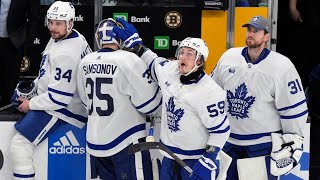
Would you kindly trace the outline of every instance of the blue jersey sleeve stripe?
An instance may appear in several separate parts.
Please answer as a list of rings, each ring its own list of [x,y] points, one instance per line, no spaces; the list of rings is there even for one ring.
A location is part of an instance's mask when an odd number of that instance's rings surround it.
[[[155,71],[155,66],[154,65],[155,59],[153,59],[149,65],[148,70],[150,71],[152,79],[155,79],[153,80],[158,81]],[[154,75],[153,77],[152,75],[152,71]]]
[[[158,109],[158,108],[162,103],[162,99],[161,97],[159,104],[154,108],[150,111],[145,113],[146,115],[147,113],[147,115],[152,113]]]
[[[113,141],[107,144],[99,145],[93,144],[87,141],[87,144],[90,149],[97,150],[107,150],[111,149],[115,147],[119,144],[124,140],[133,134],[137,132],[142,131],[146,129],[146,124],[141,124],[131,128],[119,136]]]
[[[61,95],[68,96],[72,97],[73,95],[73,93],[70,93],[57,90],[52,88],[48,88],[48,91],[56,93]]]
[[[252,140],[261,138],[266,136],[270,136],[272,135],[270,134],[274,132],[265,132],[267,133],[250,134],[246,135],[234,134],[236,133],[230,133],[230,137],[238,140]],[[280,130],[278,131],[275,132],[276,133],[282,133],[282,131]]]
[[[289,116],[280,115],[280,118],[283,119],[294,119],[302,116],[308,113],[308,110],[306,110],[298,114]]]
[[[294,108],[306,102],[305,98],[304,100],[301,101],[293,105],[285,107],[278,109],[278,111],[282,111]]]
[[[55,111],[65,115],[66,116],[73,118],[81,122],[85,123],[87,122],[87,118],[83,116],[75,114],[66,109],[62,108],[64,109],[55,110]]]
[[[155,66],[153,66],[153,70],[155,81],[158,81],[157,75],[155,70]]]
[[[48,94],[51,101],[56,104],[62,106],[67,107],[68,105],[64,103],[58,101],[53,98],[51,93]]]
[[[13,173],[14,178],[15,177],[22,178],[30,178],[35,177],[35,173],[31,174],[24,175],[15,173]]]
[[[201,149],[189,150],[183,150],[179,148],[175,147],[169,146],[165,144],[161,141],[159,142],[162,143],[164,145],[174,153],[177,154],[189,156],[196,155],[203,155],[205,153],[205,149]]]
[[[155,59],[153,59],[150,64],[149,63],[148,69],[151,73],[152,70],[152,67]]]
[[[82,104],[86,107],[87,107],[87,103],[86,105],[83,101]]]
[[[144,107],[149,104],[151,103],[149,102],[152,102],[156,97],[159,92],[160,88],[159,85],[153,97],[144,103],[136,107],[136,109],[140,109]]]
[[[228,125],[225,129],[221,130],[213,131],[208,132],[211,134],[220,134],[228,132],[230,130],[230,126]]]
[[[214,127],[208,128],[209,131],[215,130],[220,128],[224,123],[227,119],[227,115],[225,115],[224,120],[218,125]]]

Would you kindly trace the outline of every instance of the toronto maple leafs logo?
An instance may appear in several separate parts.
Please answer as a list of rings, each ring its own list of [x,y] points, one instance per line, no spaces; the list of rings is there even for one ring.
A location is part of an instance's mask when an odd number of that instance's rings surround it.
[[[167,104],[166,102],[167,117],[167,121],[168,127],[171,131],[172,132],[180,131],[179,126],[179,122],[184,114],[184,110],[180,108],[179,109],[175,109],[174,98],[172,97],[171,96]]]
[[[229,90],[227,90],[228,111],[229,112],[231,116],[235,116],[237,119],[242,118],[240,119],[248,118],[249,108],[251,107],[255,100],[255,97],[251,96],[247,96],[248,92],[245,83],[243,83],[235,89],[235,94],[234,94]]]

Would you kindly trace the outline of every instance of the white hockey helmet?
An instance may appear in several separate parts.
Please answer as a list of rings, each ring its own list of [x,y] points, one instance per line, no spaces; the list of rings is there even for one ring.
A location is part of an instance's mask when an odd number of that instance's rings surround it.
[[[109,18],[107,19],[105,19],[100,22],[97,28],[95,36],[97,45],[98,46],[100,50],[104,44],[113,44],[111,43],[117,44],[120,49],[122,49],[123,45],[123,44],[120,38],[116,37],[116,35],[113,31],[113,28],[117,26],[122,29],[123,29],[123,26],[119,23],[114,20],[115,19]]]
[[[75,18],[75,9],[73,5],[69,2],[68,2],[57,1],[53,3],[47,11],[47,15],[46,17],[47,21],[47,24],[49,21],[47,20],[65,20],[67,25],[67,31],[69,31],[72,29],[74,20]],[[70,22],[71,20],[71,24]]]
[[[183,47],[188,47],[193,49],[196,50],[197,54],[196,59],[199,59],[202,55],[205,61],[206,61],[208,57],[209,51],[208,47],[205,41],[199,38],[187,37],[181,42],[176,51],[176,58],[178,58],[180,50]]]

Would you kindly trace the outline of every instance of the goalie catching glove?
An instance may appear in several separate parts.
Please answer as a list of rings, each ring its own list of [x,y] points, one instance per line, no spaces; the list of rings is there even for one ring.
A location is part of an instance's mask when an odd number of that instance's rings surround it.
[[[277,176],[283,175],[286,174],[296,166],[299,162],[303,152],[302,143],[303,145],[303,139],[305,139],[297,134],[283,134],[283,135],[275,133],[271,133],[272,139],[272,148],[270,164],[270,170],[272,175]]]
[[[35,88],[35,83],[32,81],[24,81],[20,83],[19,82],[15,89],[14,93],[11,98],[11,102],[17,107],[20,105],[20,101],[18,100],[20,97],[28,99],[30,99],[35,96],[37,95],[36,86]]]
[[[215,147],[213,151],[210,151],[205,154],[194,164],[193,169],[193,173],[191,177],[190,178],[194,180],[214,180],[217,178],[219,170],[219,161],[217,158],[220,148]]]

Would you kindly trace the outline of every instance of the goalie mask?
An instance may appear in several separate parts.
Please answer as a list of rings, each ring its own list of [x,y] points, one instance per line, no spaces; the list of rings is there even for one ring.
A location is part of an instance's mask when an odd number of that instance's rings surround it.
[[[98,45],[99,49],[101,49],[104,44],[113,44],[111,43],[117,44],[120,49],[122,49],[123,45],[122,41],[119,39],[113,31],[113,27],[117,26],[122,29],[123,29],[123,26],[119,23],[118,23],[114,20],[111,18],[107,18],[109,19],[102,20],[99,24],[97,28],[95,36],[97,45]]]
[[[49,24],[49,20],[62,20],[66,21],[67,31],[68,32],[72,30],[74,23],[75,13],[75,9],[73,5],[69,2],[55,1],[50,7],[47,12],[46,21],[47,27]]]

